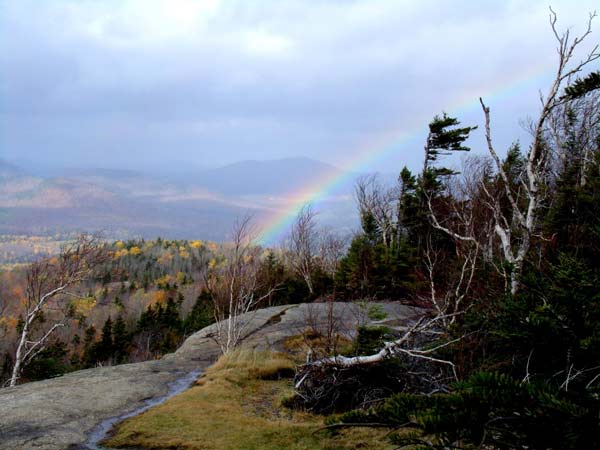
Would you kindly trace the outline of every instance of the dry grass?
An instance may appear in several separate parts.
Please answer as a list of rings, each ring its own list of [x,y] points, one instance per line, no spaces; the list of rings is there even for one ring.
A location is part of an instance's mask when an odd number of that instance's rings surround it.
[[[291,336],[284,340],[283,345],[286,352],[298,363],[305,363],[307,354],[310,352],[313,359],[321,357],[332,356],[332,352],[329,350],[332,346],[324,336],[307,330],[301,334]],[[344,336],[335,335],[335,354],[345,354],[352,351],[353,341]]]
[[[297,450],[322,449],[387,449],[392,448],[384,435],[386,431],[361,428],[345,430],[334,435],[323,431],[315,433],[323,424],[323,417],[289,410],[281,406],[281,400],[292,393],[291,379],[276,379],[282,375],[289,374],[294,363],[284,354],[251,350],[240,350],[223,357],[209,369],[194,387],[141,415],[126,421],[119,427],[115,436],[107,441],[104,445],[115,447],[139,447],[151,449],[270,450],[288,449]]]
[[[288,378],[294,375],[295,368],[295,364],[287,355],[280,353],[264,351],[260,351],[255,349],[238,349],[222,357],[207,371],[207,375],[215,373],[219,374],[224,372],[235,373],[239,377],[245,377],[247,381],[254,379],[273,379]]]

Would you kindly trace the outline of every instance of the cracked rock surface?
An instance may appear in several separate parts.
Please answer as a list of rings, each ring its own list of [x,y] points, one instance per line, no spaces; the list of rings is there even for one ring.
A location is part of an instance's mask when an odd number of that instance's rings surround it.
[[[11,388],[0,389],[0,450],[31,449],[86,449],[84,445],[91,430],[104,420],[137,410],[149,399],[163,396],[167,393],[169,384],[194,371],[206,369],[219,357],[219,348],[211,337],[216,330],[212,325],[190,336],[176,352],[165,356],[160,360],[89,369],[73,372],[57,378],[29,383]],[[264,348],[278,348],[287,337],[299,334],[306,328],[308,316],[314,322],[324,323],[327,319],[328,309],[323,303],[279,306],[262,309],[247,315],[244,344]],[[378,303],[388,316],[381,323],[401,327],[420,313],[418,309],[396,303]],[[341,326],[351,334],[360,320],[370,322],[357,308],[345,303],[335,303],[335,315]]]

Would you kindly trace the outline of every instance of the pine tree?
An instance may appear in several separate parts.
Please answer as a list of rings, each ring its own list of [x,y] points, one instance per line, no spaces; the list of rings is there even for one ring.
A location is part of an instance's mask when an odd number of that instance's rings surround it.
[[[340,262],[340,266],[336,274],[335,279],[337,290],[356,298],[364,298],[371,297],[374,293],[373,282],[376,266],[374,250],[374,244],[368,234],[365,233],[354,238],[346,255]]]
[[[112,331],[113,324],[110,315],[105,322],[101,332],[101,339],[97,344],[95,352],[97,360],[105,362],[111,359],[114,353],[114,349]]]
[[[214,321],[211,303],[212,297],[208,291],[202,290],[190,312],[183,322],[183,327],[185,334],[189,334],[210,325]]]
[[[112,330],[113,350],[115,362],[119,364],[126,362],[128,354],[128,347],[130,339],[125,322],[122,317],[119,315],[113,325]]]
[[[89,327],[85,329],[84,340],[84,347],[83,354],[81,358],[82,363],[84,367],[90,367],[94,366],[96,362],[95,347],[96,328],[92,324]]]
[[[561,99],[575,100],[584,96],[595,90],[600,89],[600,71],[596,71],[590,73],[582,79],[579,78],[574,82],[565,88],[564,94]]]
[[[469,147],[464,145],[470,134],[478,126],[458,127],[460,123],[456,118],[448,116],[445,112],[441,117],[436,115],[429,125],[429,134],[426,142],[423,175],[432,170],[435,177],[456,174],[453,170],[443,167],[435,167],[434,164],[438,161],[441,156],[448,156],[457,151],[470,151]]]

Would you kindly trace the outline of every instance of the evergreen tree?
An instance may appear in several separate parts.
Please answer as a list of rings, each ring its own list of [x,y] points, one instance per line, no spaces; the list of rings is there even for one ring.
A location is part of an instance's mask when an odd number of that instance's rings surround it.
[[[262,292],[258,295],[263,295],[269,293],[266,303],[267,306],[271,306],[277,304],[283,304],[287,302],[285,294],[286,290],[283,286],[286,278],[285,267],[277,257],[273,251],[268,251],[266,258],[261,262],[261,266],[259,272],[259,277],[263,282],[264,287]],[[279,285],[280,289],[271,290]]]
[[[464,144],[471,132],[477,128],[476,126],[462,127],[457,126],[461,124],[457,119],[449,116],[445,113],[444,112],[441,117],[436,115],[429,125],[429,133],[425,148],[425,158],[423,174],[424,175],[431,170],[436,177],[441,176],[455,174],[453,170],[443,167],[438,167],[434,166],[441,156],[447,156],[457,151],[468,151],[471,149]]]
[[[120,364],[127,361],[128,355],[128,348],[130,339],[125,322],[122,317],[119,315],[113,325],[112,329],[113,349],[114,359],[117,364]]]
[[[212,295],[206,290],[202,290],[195,303],[192,309],[183,322],[183,329],[186,334],[190,334],[207,326],[214,322],[214,317],[212,309]]]
[[[142,313],[138,322],[135,334],[144,334],[149,342],[149,349],[155,355],[161,355],[175,350],[179,344],[183,335],[182,321],[180,317],[179,306],[170,296],[164,306],[159,303],[148,306],[147,310]]]
[[[49,344],[38,353],[24,369],[22,373],[23,378],[30,381],[41,380],[58,376],[67,372],[68,368],[67,349],[67,345],[63,342],[59,340],[55,340]]]
[[[582,79],[579,78],[571,84],[565,88],[564,96],[561,99],[575,100],[584,96],[595,90],[600,89],[600,71],[596,71],[590,73]]]
[[[95,350],[95,355],[97,361],[105,362],[111,359],[114,353],[114,347],[112,333],[112,329],[113,325],[110,315],[105,322],[101,331],[101,336],[100,340],[97,344]]]
[[[356,236],[353,240],[345,257],[340,261],[340,265],[335,278],[337,290],[352,297],[359,298],[364,298],[371,297],[374,293],[373,280],[376,268],[374,249],[374,243],[367,233]]]
[[[84,342],[84,347],[83,354],[81,358],[82,363],[84,367],[92,367],[96,363],[95,346],[96,328],[92,325],[85,329]]]
[[[416,194],[417,184],[416,178],[406,166],[402,170],[399,176],[400,188],[397,212],[397,242],[410,239],[410,233],[415,229],[415,223],[416,211],[418,211],[418,202]]]

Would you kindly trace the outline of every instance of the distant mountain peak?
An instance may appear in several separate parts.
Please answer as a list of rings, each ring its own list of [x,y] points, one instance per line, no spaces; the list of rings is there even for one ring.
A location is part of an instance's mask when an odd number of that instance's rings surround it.
[[[219,168],[207,170],[200,173],[195,183],[206,188],[228,195],[244,195],[285,194],[294,192],[309,184],[313,183],[328,174],[340,173],[341,170],[329,164],[313,159],[305,157],[296,157],[268,160],[248,160],[236,162]]]

